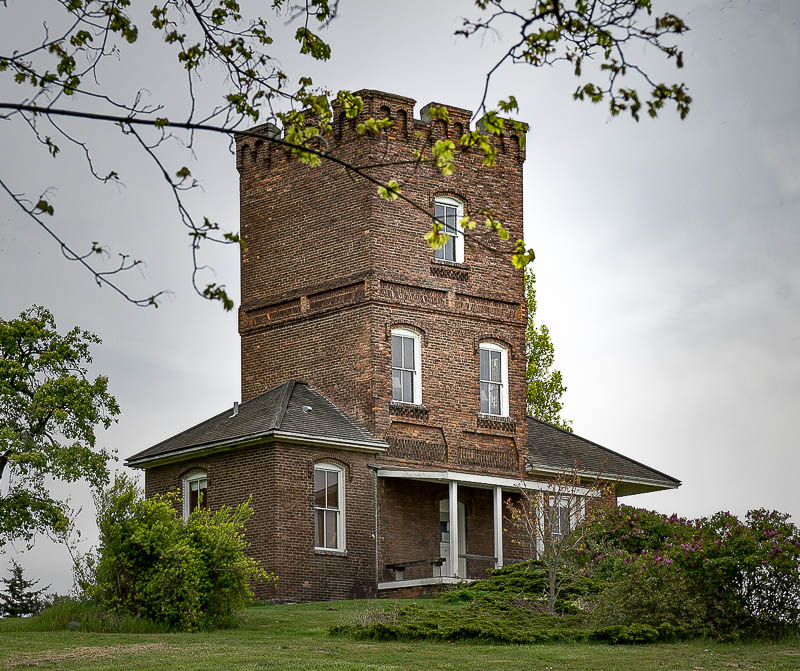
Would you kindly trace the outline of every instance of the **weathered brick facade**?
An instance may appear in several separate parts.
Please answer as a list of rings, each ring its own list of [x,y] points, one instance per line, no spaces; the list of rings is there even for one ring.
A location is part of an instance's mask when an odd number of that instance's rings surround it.
[[[147,469],[147,494],[176,489],[183,474],[200,467],[208,473],[208,503],[235,505],[251,496],[255,514],[247,530],[254,557],[279,576],[278,584],[260,588],[259,597],[305,600],[374,596],[378,583],[394,578],[385,564],[440,556],[440,501],[449,496],[446,484],[378,477],[379,468],[431,469],[521,479],[527,447],[524,332],[527,317],[522,274],[513,268],[509,256],[486,249],[504,244],[495,236],[468,237],[462,264],[438,261],[424,240],[437,195],[454,197],[478,220],[478,208],[491,208],[515,240],[522,235],[522,170],[525,153],[516,137],[491,138],[498,148],[497,165],[485,168],[478,151],[457,149],[455,174],[445,177],[429,162],[370,168],[369,174],[384,181],[396,178],[404,195],[423,208],[423,212],[404,201],[387,202],[378,196],[376,186],[330,162],[310,169],[271,143],[243,136],[237,140],[242,235],[240,332],[243,402],[291,378],[309,382],[351,418],[388,443],[388,451],[379,455],[275,442]],[[363,166],[408,161],[411,152],[446,136],[456,141],[469,124],[469,111],[449,107],[450,124],[413,117],[414,100],[380,92],[362,90],[366,115],[389,116],[396,124],[376,137],[358,136],[354,122],[338,119],[334,136],[324,139],[333,154],[352,165]],[[345,467],[346,552],[315,551],[313,539],[313,466],[322,459]],[[411,405],[392,402],[391,330],[402,327],[421,334],[422,404]],[[479,344],[489,341],[507,348],[508,418],[479,415]],[[494,553],[492,488],[459,485],[459,501],[465,508],[466,554],[490,556]],[[469,558],[467,575],[481,575],[492,561]],[[406,579],[431,578],[431,566],[408,567]],[[506,536],[505,553],[510,559],[516,551]]]

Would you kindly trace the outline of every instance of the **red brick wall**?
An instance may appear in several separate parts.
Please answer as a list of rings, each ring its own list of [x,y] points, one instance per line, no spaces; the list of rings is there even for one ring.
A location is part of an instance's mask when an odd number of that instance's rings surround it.
[[[223,505],[235,506],[251,497],[254,514],[247,525],[246,537],[250,545],[249,553],[266,569],[277,574],[279,581],[256,586],[256,597],[306,601],[374,596],[376,583],[375,512],[375,473],[366,466],[372,455],[336,450],[316,450],[294,445],[276,443],[213,455],[203,458],[146,470],[146,496],[179,489],[182,475],[199,467],[208,473],[208,500],[211,510]],[[313,466],[320,461],[332,462],[345,468],[346,552],[342,555],[323,553],[314,550],[313,515]]]

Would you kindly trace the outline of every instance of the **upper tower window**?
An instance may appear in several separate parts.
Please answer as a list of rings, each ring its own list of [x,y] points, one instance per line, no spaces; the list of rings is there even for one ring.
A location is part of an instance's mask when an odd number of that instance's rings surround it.
[[[450,236],[445,245],[435,251],[435,259],[459,263],[464,263],[464,238],[459,229],[458,222],[464,215],[462,203],[454,198],[446,197],[436,197],[435,202],[435,218],[442,226],[441,232],[445,233]]]
[[[405,329],[393,329],[392,334],[392,397],[393,401],[421,404],[421,398],[420,335]]]
[[[479,373],[480,387],[480,413],[502,416],[508,416],[508,376],[507,349],[495,343],[485,342],[480,344],[480,369]]]

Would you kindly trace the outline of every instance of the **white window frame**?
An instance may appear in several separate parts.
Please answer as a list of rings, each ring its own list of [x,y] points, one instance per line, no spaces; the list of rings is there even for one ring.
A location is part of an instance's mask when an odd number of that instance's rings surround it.
[[[414,363],[412,387],[412,399],[411,404],[418,405],[422,405],[421,362],[421,337],[419,333],[403,328],[399,328],[391,330],[391,336],[398,336],[408,338],[412,338],[414,342]],[[395,400],[393,390],[392,393],[392,402],[397,403],[410,403],[405,401]],[[395,370],[394,365],[391,370]],[[407,371],[413,369],[403,369]]]
[[[190,491],[192,483],[196,482],[205,481],[205,496],[207,497],[208,493],[208,476],[207,472],[200,470],[193,470],[182,478],[183,512],[183,516],[184,520],[188,520],[190,513]],[[207,498],[206,499],[206,507],[207,505]]]
[[[345,520],[346,516],[345,501],[345,469],[338,465],[327,462],[322,462],[314,465],[314,480],[316,480],[316,471],[333,472],[338,473],[338,507],[336,537],[337,543],[335,548],[320,546],[316,545],[316,531],[314,531],[315,536],[314,541],[314,547],[316,551],[325,552],[344,552],[346,548],[346,524]],[[316,505],[315,500],[313,503],[313,515],[312,526],[315,530],[317,510],[322,509],[328,510],[331,508],[322,508]],[[323,530],[322,538],[324,539],[326,535]],[[312,497],[313,495],[313,483],[312,481]]]
[[[508,351],[506,347],[493,342],[482,342],[479,346],[479,350],[495,351],[501,353],[500,411],[499,415],[492,413],[485,413],[481,412],[481,414],[494,416],[509,417],[508,376]],[[478,364],[479,392],[479,404],[480,402],[480,384],[482,381],[480,375],[480,358]]]
[[[439,261],[464,264],[464,235],[458,222],[464,217],[464,208],[463,204],[460,200],[450,197],[440,196],[435,198],[434,203],[434,216],[436,204],[456,208],[456,222],[454,240],[454,261],[443,259],[437,257],[438,250],[435,251],[434,258]]]

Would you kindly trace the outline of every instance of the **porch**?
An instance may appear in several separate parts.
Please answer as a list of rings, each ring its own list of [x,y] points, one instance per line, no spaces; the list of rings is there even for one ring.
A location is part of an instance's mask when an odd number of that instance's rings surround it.
[[[504,500],[517,495],[520,488],[536,484],[519,479],[446,471],[430,471],[382,468],[377,473],[381,487],[380,543],[378,574],[378,590],[382,592],[463,582],[487,577],[487,570],[521,559],[519,551],[503,531]]]

